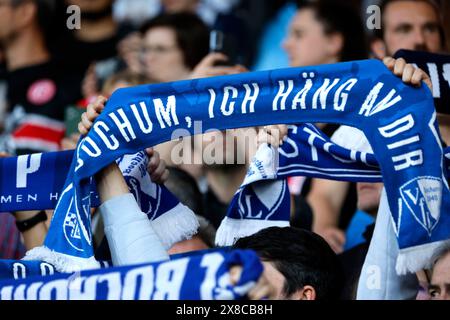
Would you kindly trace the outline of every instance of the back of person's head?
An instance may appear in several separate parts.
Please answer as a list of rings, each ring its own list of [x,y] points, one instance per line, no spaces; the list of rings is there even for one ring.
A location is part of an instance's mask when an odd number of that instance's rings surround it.
[[[176,41],[183,54],[185,64],[189,69],[193,69],[201,60],[205,56],[208,54],[209,46],[209,29],[199,17],[193,13],[181,12],[180,13],[166,14],[162,14],[145,23],[141,28],[141,33],[144,34],[153,28],[164,27],[175,31]]]
[[[315,291],[315,298],[321,300],[327,300],[338,299],[343,286],[343,276],[341,266],[336,255],[324,239],[312,232],[306,230],[289,227],[271,227],[262,230],[250,236],[238,239],[232,248],[239,249],[253,249],[263,261],[271,262],[275,267],[285,278],[284,289],[284,295],[288,297],[307,286],[312,286]]]
[[[297,10],[302,10],[309,9],[313,11],[316,18],[323,26],[325,34],[331,34],[338,33],[342,35],[343,43],[339,59],[341,62],[348,61],[366,59],[368,56],[368,46],[365,34],[363,22],[357,10],[347,3],[349,1],[335,0],[297,0]]]

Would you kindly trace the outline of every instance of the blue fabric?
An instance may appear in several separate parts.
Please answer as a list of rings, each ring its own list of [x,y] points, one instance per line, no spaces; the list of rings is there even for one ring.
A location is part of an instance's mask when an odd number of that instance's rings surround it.
[[[1,158],[0,163],[1,176],[6,178],[0,180],[0,211],[15,211],[34,210],[55,209],[59,194],[64,185],[65,175],[69,170],[74,153],[73,151],[61,151],[57,152],[39,153],[15,157]],[[123,166],[123,173],[130,190],[138,201],[143,212],[152,213],[151,220],[155,219],[164,212],[168,211],[176,206],[179,202],[164,186],[151,183],[148,176],[144,177],[146,170],[147,157],[142,150],[132,155],[127,155],[128,161],[123,163],[124,155],[118,158],[116,163]],[[92,207],[98,207],[100,203],[94,181],[90,180],[93,185],[89,186],[92,191],[90,199]],[[158,197],[151,197],[143,191],[144,183],[154,187]],[[156,200],[162,198],[161,207],[157,210],[150,210],[151,204],[156,208]]]
[[[6,179],[1,179],[2,189],[0,200],[2,210],[16,211],[21,210],[31,210],[55,208],[56,200],[60,197],[64,181],[60,178],[67,174],[74,151],[64,151],[20,156],[0,159],[0,170],[5,173]],[[142,212],[146,213],[162,243],[169,248],[176,242],[183,240],[197,231],[198,223],[194,213],[187,207],[181,204],[175,196],[164,186],[152,182],[147,170],[148,158],[143,150],[133,154],[127,154],[117,158],[117,163],[131,192],[136,200]],[[92,230],[81,228],[77,222],[79,211],[71,210],[64,218],[62,228],[56,237],[61,237],[58,241],[64,242],[78,251],[82,237]],[[84,201],[91,202],[93,207],[100,205],[93,178],[89,180],[88,188],[92,191],[84,197]],[[85,217],[90,216],[90,208],[85,206],[82,213]],[[53,261],[46,261],[54,264],[58,270],[62,271],[59,264]],[[41,256],[33,256],[34,260],[42,260]],[[98,264],[92,261],[91,268]],[[28,255],[24,258],[28,259]]]
[[[42,261],[11,260],[7,259],[2,259],[0,262],[0,280],[14,280],[27,279],[31,277],[47,276],[60,273],[53,265]],[[99,261],[101,268],[107,268],[113,264],[109,261]]]
[[[0,281],[0,300],[102,300],[187,300],[242,299],[256,283],[263,271],[263,267],[256,253],[250,250],[235,250],[228,252],[222,252],[218,251],[184,257],[164,262],[121,267],[114,267],[71,274],[56,274],[44,277],[36,276],[18,280],[8,280]],[[241,265],[243,270],[240,280],[234,285],[230,284],[229,271],[233,265]],[[39,268],[42,264],[33,267]]]
[[[89,209],[91,205],[89,195],[92,190],[89,180],[99,170],[119,157],[172,139],[175,129],[187,135],[194,135],[193,121],[202,120],[202,130],[235,128],[282,123],[290,124],[304,122],[336,122],[356,127],[364,131],[373,149],[381,168],[400,248],[407,249],[404,253],[408,257],[415,247],[448,239],[450,218],[449,207],[449,188],[444,180],[442,150],[431,93],[423,84],[419,89],[408,86],[390,72],[380,61],[367,60],[327,65],[246,73],[235,75],[140,86],[117,90],[111,97],[102,113],[97,119],[93,129],[79,143],[46,240],[45,246],[74,260],[93,258],[91,238]],[[75,212],[82,237],[76,247],[72,246],[62,234],[65,218]]]
[[[0,177],[2,177],[0,184],[0,211],[42,210],[55,208],[60,191],[64,185],[66,173],[69,171],[72,157],[73,159],[73,151],[63,151],[61,152],[38,153],[30,155],[24,155],[16,157],[0,158]],[[99,202],[97,197],[93,197],[92,202],[93,206],[98,206]]]
[[[341,147],[332,142],[329,138],[313,125],[309,124],[290,126],[286,143],[280,147],[278,175],[285,177],[297,175],[343,181],[362,182],[382,182],[382,178],[379,165],[374,155],[362,152],[349,150]],[[58,152],[38,153],[30,155],[24,155],[16,157],[0,158],[0,170],[5,178],[0,180],[0,212],[27,210],[34,210],[55,209],[59,194],[64,185],[64,175],[68,172],[74,153],[73,151],[60,151]],[[125,173],[125,178],[133,194],[138,199],[135,189],[140,183],[131,178]],[[450,165],[450,147],[446,147],[444,160],[447,178]],[[94,191],[91,195],[91,206],[96,207],[100,204],[95,185],[91,187]],[[170,198],[166,208],[174,207],[174,200]],[[142,159],[142,152],[136,154],[137,158]],[[165,188],[161,185],[162,193],[166,194]],[[116,161],[121,164],[123,156]],[[165,204],[169,199],[165,199]]]
[[[14,260],[8,259],[0,259],[0,280],[13,280],[26,279],[30,277],[42,276],[46,276],[61,273],[51,264],[41,261]],[[219,247],[219,248],[200,250],[181,253],[170,255],[170,260],[207,254],[214,252],[226,253],[231,251],[232,247]],[[101,268],[107,268],[113,266],[112,261],[99,261]]]
[[[375,222],[374,217],[361,210],[357,210],[353,216],[347,228],[346,233],[346,239],[344,247],[344,251],[348,250],[362,243],[367,242],[363,235],[366,230],[368,226]]]
[[[282,7],[272,21],[269,22],[263,32],[260,38],[259,48],[257,57],[253,67],[251,69],[254,71],[267,70],[277,68],[281,68],[289,66],[289,62],[287,54],[281,46],[289,26],[289,23],[296,12],[297,6],[292,3],[288,3]]]
[[[250,165],[244,181],[230,203],[227,213],[216,234],[216,245],[232,245],[236,239],[250,235],[262,229],[273,226],[285,227],[289,225],[290,217],[290,196],[287,186],[287,178],[293,176],[304,176],[356,182],[378,182],[383,180],[376,159],[373,154],[345,149],[335,144],[323,133],[312,124],[289,125],[287,136],[283,143],[277,150],[264,144],[258,149]]]

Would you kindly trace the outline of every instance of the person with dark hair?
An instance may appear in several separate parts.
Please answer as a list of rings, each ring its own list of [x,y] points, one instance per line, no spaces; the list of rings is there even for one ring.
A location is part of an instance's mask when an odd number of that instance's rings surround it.
[[[400,49],[419,50],[437,53],[444,50],[445,41],[444,32],[440,18],[438,3],[433,0],[385,0],[380,3],[381,13],[381,29],[375,31],[375,38],[371,43],[371,48],[375,56],[380,59],[394,55],[396,51]],[[313,230],[324,236],[338,252],[342,251],[346,239],[340,229],[344,226],[338,224],[344,215],[353,214],[354,210],[345,206],[346,200],[345,191],[353,188],[353,183],[315,179],[308,197],[309,202],[313,208],[316,219]],[[346,126],[340,126],[333,135],[332,139],[335,143],[347,148],[372,153],[372,150],[364,134],[358,129]],[[340,208],[346,209],[339,212]],[[438,120],[443,125],[442,120]]]
[[[0,135],[0,156],[16,155],[58,150],[65,131],[64,121],[64,111],[66,106],[77,101],[81,97],[80,88],[81,74],[69,72],[64,66],[56,62],[48,48],[49,38],[48,34],[54,14],[56,0],[7,0],[0,3],[0,45],[3,51],[6,70],[6,99],[7,115],[0,119],[3,124],[4,131]],[[47,229],[45,222],[48,218],[46,211],[25,211],[12,213],[16,221],[17,229],[6,236],[11,238],[16,231],[20,230],[26,250],[43,244]]]
[[[60,34],[58,40],[52,48],[58,58],[65,62],[70,61],[71,66],[86,75],[83,81],[82,88],[84,98],[90,98],[99,94],[105,80],[113,74],[128,68],[135,72],[139,72],[139,66],[136,66],[139,54],[139,47],[140,43],[138,32],[131,25],[115,21],[113,14],[113,7],[115,0],[64,0],[65,8],[79,8],[79,26],[68,26],[69,21],[62,21],[65,25],[60,27]]]
[[[158,82],[165,82],[230,74],[246,71],[241,65],[223,66],[217,66],[217,62],[228,59],[224,54],[216,52],[208,53],[209,33],[208,27],[194,13],[174,13],[172,14],[162,14],[151,20],[142,26],[141,30],[143,37],[142,43],[144,67],[146,75]],[[185,160],[180,164],[173,160],[172,153],[178,143],[187,142],[187,149],[190,149],[190,155],[198,151],[193,149],[193,137],[186,137],[179,141],[175,140],[160,144],[156,148],[168,165],[177,166],[188,172],[197,179],[202,175],[202,168],[201,163],[196,162],[192,159]]]
[[[322,0],[320,1],[297,1],[297,11],[291,21],[288,35],[283,44],[284,48],[288,54],[290,66],[304,66],[317,65],[364,59],[368,58],[368,50],[362,21],[356,10],[343,1],[336,1]],[[296,177],[289,180],[291,189],[301,190],[301,196],[306,197],[313,213],[312,230],[325,238],[336,252],[342,252],[346,234],[343,231],[347,226],[356,208],[356,189],[355,184],[346,184],[334,193],[336,199],[342,198],[342,202],[331,203],[320,200],[322,193],[326,192],[328,183],[334,184],[336,182],[308,178]],[[333,124],[315,124],[330,137],[339,126]],[[305,211],[304,219],[310,219]]]
[[[398,50],[403,49],[423,51],[438,53],[444,51],[446,45],[445,40],[445,36],[439,2],[434,0],[382,0],[380,4],[381,14],[381,28],[374,30],[373,38],[371,42],[371,49],[377,58],[382,59],[387,56],[393,56]]]
[[[358,60],[367,58],[368,52],[362,21],[357,12],[351,7],[342,1],[326,1],[322,0],[313,2],[309,1],[297,1],[297,11],[292,20],[288,35],[283,45],[288,54],[291,66],[306,66],[340,62],[347,61]]]
[[[187,13],[176,13],[174,14],[162,14],[149,21],[141,27],[141,32],[143,35],[143,50],[144,54],[143,58],[147,75],[159,82],[164,82],[184,79],[188,78],[190,73],[194,68],[208,53],[209,29],[195,14]]]
[[[265,269],[264,274],[268,282],[274,289],[273,296],[277,299],[333,300],[338,299],[342,288],[343,278],[341,267],[336,255],[324,239],[315,233],[306,230],[289,227],[269,227],[247,237],[241,238],[233,245],[233,249],[253,249],[261,259]]]
[[[9,115],[3,119],[5,130],[0,138],[0,150],[13,154],[27,154],[27,153],[58,150],[60,142],[64,135],[64,110],[67,105],[76,102],[80,97],[80,81],[82,76],[78,73],[70,72],[61,64],[57,63],[47,47],[47,36],[45,32],[49,26],[55,4],[55,0],[9,0],[1,2],[0,9],[0,45],[4,50],[7,73],[7,102]]]

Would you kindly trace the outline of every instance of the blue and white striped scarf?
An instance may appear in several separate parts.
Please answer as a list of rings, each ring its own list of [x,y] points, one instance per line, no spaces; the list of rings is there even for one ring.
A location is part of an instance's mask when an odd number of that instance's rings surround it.
[[[201,120],[203,130],[235,128],[282,123],[291,124],[305,122],[335,122],[357,127],[366,134],[380,166],[387,192],[389,204],[397,230],[399,246],[403,261],[413,261],[414,269],[424,267],[429,259],[431,248],[448,239],[450,234],[449,225],[450,214],[444,209],[449,207],[449,189],[444,175],[443,155],[432,97],[427,87],[413,88],[404,84],[378,61],[368,60],[313,67],[282,69],[211,78],[141,86],[117,90],[108,102],[104,111],[97,119],[88,135],[79,142],[64,188],[58,202],[45,245],[53,254],[49,256],[40,256],[31,252],[30,258],[61,259],[66,263],[83,269],[94,266],[90,226],[90,207],[91,177],[102,168],[124,154],[129,154],[171,139],[175,129],[183,129],[186,136],[194,133],[193,122]],[[64,223],[69,215],[76,217],[71,222],[82,231],[75,247],[70,239],[61,236],[64,230]]]
[[[0,300],[228,300],[245,298],[248,293],[258,280],[263,270],[263,266],[255,252],[250,250],[236,250],[228,252],[215,251],[204,254],[196,254],[163,262],[110,268],[78,272],[72,274],[64,273],[53,273],[52,266],[44,263],[34,264],[28,261],[16,265],[19,274],[28,268],[30,272],[45,272],[46,276],[34,276],[23,279],[0,281]],[[242,267],[241,279],[235,284],[230,283],[229,269],[236,264]],[[42,270],[33,270],[37,268]]]

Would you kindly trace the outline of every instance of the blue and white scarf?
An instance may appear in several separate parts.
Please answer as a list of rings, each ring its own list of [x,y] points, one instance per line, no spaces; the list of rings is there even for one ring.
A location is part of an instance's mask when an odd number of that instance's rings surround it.
[[[79,142],[63,191],[59,200],[45,245],[55,256],[82,269],[92,267],[93,256],[90,227],[90,179],[99,170],[121,156],[170,140],[177,129],[188,135],[194,134],[193,121],[202,120],[202,130],[235,128],[283,123],[290,124],[305,122],[335,122],[359,128],[366,134],[380,165],[399,242],[401,260],[404,267],[401,272],[412,271],[425,267],[430,257],[431,249],[450,237],[449,222],[449,189],[443,173],[443,155],[431,93],[426,87],[414,88],[406,85],[389,71],[380,61],[368,60],[311,67],[283,69],[169,83],[147,85],[117,90],[112,96],[88,135]],[[74,213],[76,218],[73,222],[82,230],[80,239],[75,247],[61,235],[67,216]]]
[[[27,279],[31,277],[42,277],[60,273],[54,266],[46,262],[33,260],[31,261],[22,260],[18,260],[0,259],[0,281],[7,280],[16,280]],[[100,268],[108,268],[112,266],[112,261],[99,261]]]
[[[231,246],[239,238],[248,236],[268,227],[275,226],[289,226],[291,199],[286,193],[286,178],[296,176],[302,176],[340,181],[359,182],[383,182],[382,175],[376,158],[373,154],[344,148],[336,144],[320,130],[311,124],[288,125],[288,133],[282,145],[276,149],[264,143],[260,146],[251,162],[244,181],[234,196],[228,209],[226,217],[222,221],[216,235],[215,243],[219,246]],[[445,176],[448,177],[450,148],[445,148]]]
[[[166,250],[170,248],[176,242],[188,239],[197,232],[199,224],[195,214],[186,206],[180,203],[172,193],[164,186],[153,183],[147,170],[148,158],[143,150],[135,154],[129,154],[119,157],[116,161],[130,190],[137,202],[142,212],[146,213],[155,232]],[[74,152],[54,152],[52,153],[36,154],[3,159],[5,167],[12,169],[17,164],[16,188],[9,189],[17,201],[18,192],[28,192],[28,201],[19,203],[24,206],[21,210],[38,209],[34,206],[49,208],[53,199],[51,195],[55,198],[63,185],[56,186],[50,183],[42,185],[42,181],[55,182],[61,182],[57,176],[62,174],[68,159],[69,163]],[[51,228],[46,239],[52,239],[56,242],[78,248],[83,235],[91,231],[82,229],[78,222],[77,211],[71,211],[65,216],[61,230]],[[59,272],[73,272],[73,265],[68,265],[66,261],[44,247],[39,247],[27,252],[25,259],[30,260],[44,260],[52,264]],[[89,187],[91,191],[86,201],[93,201],[93,206],[97,206],[99,201],[95,185],[91,178]],[[95,268],[100,266],[96,259],[91,259],[91,267]],[[24,181],[24,191],[17,187],[20,181]],[[90,208],[84,208],[83,214],[90,215]],[[27,171],[18,170],[21,162]],[[57,170],[55,171],[49,170],[52,164]],[[37,201],[40,195],[44,201]],[[40,170],[41,164],[44,170]],[[8,201],[8,207],[12,204]]]
[[[64,186],[64,177],[69,170],[74,151],[62,151],[58,152],[40,153],[0,159],[0,171],[5,179],[1,179],[0,186],[0,212],[34,210],[54,209],[60,193]],[[193,212],[187,207],[180,203],[166,187],[153,183],[147,171],[148,158],[145,152],[141,151],[135,154],[122,156],[116,160],[123,174],[131,193],[133,194],[139,206],[152,222],[153,227],[165,248],[169,249],[174,243],[188,238],[195,234],[198,228],[198,221]],[[76,234],[79,238],[79,231],[71,221],[69,217],[65,224],[65,233]],[[93,184],[90,200],[93,207],[98,207],[100,203],[95,184]]]
[[[260,146],[251,162],[244,181],[234,196],[228,209],[227,215],[223,220],[216,234],[216,246],[230,246],[238,239],[255,233],[267,227],[276,226],[282,227],[289,226],[291,201],[286,178],[294,176],[303,176],[343,181],[362,182],[382,182],[382,177],[377,160],[373,154],[345,149],[335,144],[323,133],[312,124],[303,124],[288,126],[288,134],[283,144],[277,150],[265,143]]]
[[[24,279],[0,281],[0,300],[187,300],[228,300],[245,298],[247,293],[253,288],[263,271],[263,267],[256,253],[250,250],[236,250],[228,252],[217,251],[185,257],[163,262],[77,272],[72,274],[56,274],[43,277],[32,277]],[[236,285],[231,285],[229,271],[234,264],[242,266],[241,277]],[[44,265],[50,275],[51,270],[48,265]],[[42,264],[36,267],[43,268]]]

